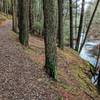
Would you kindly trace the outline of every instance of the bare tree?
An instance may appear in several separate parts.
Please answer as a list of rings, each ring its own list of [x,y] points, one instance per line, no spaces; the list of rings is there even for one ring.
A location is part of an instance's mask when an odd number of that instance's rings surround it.
[[[88,33],[92,23],[94,17],[98,7],[100,0],[97,0],[97,2],[94,10],[90,20],[89,23],[88,27],[87,28],[85,36],[83,42],[80,47],[79,53],[80,53],[84,45],[87,38]]]
[[[82,0],[82,5],[80,18],[80,22],[79,26],[78,35],[76,43],[76,47],[75,50],[78,51],[79,49],[80,41],[82,30],[83,20],[84,16],[84,12],[85,0]]]

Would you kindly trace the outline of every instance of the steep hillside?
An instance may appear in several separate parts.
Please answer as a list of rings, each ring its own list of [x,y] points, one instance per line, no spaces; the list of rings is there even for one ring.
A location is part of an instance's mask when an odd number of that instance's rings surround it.
[[[92,69],[90,65],[85,61],[81,59],[77,53],[71,49],[66,47],[64,51],[62,51],[58,49],[57,52],[57,72],[58,80],[56,81],[52,81],[47,75],[44,70],[44,55],[44,44],[43,39],[35,36],[30,36],[30,40],[29,47],[27,48],[23,47],[19,42],[17,34],[11,31],[11,19],[10,21],[6,20],[3,25],[0,26],[0,47],[1,45],[0,51],[0,55],[3,57],[0,57],[1,60],[0,65],[0,74],[1,75],[0,85],[2,88],[0,87],[0,95],[3,94],[3,99],[8,100],[15,100],[16,97],[19,100],[22,98],[29,100],[32,100],[32,98],[36,98],[33,100],[99,100],[99,96],[95,87],[91,83],[91,76],[90,69]],[[0,99],[2,100],[2,96]]]

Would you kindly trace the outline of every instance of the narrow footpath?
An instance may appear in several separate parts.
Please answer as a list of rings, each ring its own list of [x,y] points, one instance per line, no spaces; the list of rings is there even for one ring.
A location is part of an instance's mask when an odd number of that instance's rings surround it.
[[[47,78],[43,70],[44,69],[39,68],[37,64],[34,63],[24,51],[22,46],[18,41],[14,41],[12,34],[16,34],[11,31],[11,20],[6,20],[6,21],[1,24],[3,25],[0,25],[0,100],[55,100],[58,96],[57,97],[57,92],[50,88],[50,79]]]

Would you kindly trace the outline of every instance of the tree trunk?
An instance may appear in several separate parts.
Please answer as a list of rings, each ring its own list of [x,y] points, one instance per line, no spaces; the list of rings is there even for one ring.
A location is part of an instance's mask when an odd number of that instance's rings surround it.
[[[56,47],[56,40],[57,30],[57,26],[56,21],[57,23],[56,18],[57,20],[57,15],[56,11],[57,11],[56,9],[57,5],[56,7],[57,0],[43,0],[44,15],[44,33],[45,47],[45,67],[46,71],[50,77],[52,77],[55,81],[57,77],[56,76],[56,50],[57,52]]]
[[[24,46],[28,46],[29,32],[29,0],[18,0],[18,9],[19,7],[18,14],[18,19],[19,33],[19,37],[20,43],[24,45]]]
[[[86,32],[85,37],[82,44],[81,45],[79,52],[80,53],[84,45],[87,38],[88,33],[92,23],[94,17],[99,4],[100,0],[98,0],[96,4],[96,6],[94,10],[91,18]]]
[[[12,0],[12,27],[13,31],[17,33],[18,31],[18,22],[17,9],[18,8],[17,5],[17,0]]]
[[[69,0],[70,12],[70,47],[73,48],[73,9],[72,0]]]
[[[83,20],[84,16],[84,12],[85,0],[82,0],[82,5],[80,18],[80,22],[79,26],[78,35],[76,43],[76,47],[75,50],[78,51],[79,49],[80,41],[82,30]]]
[[[95,67],[96,68],[100,67],[98,65],[100,57],[100,43],[98,46],[99,51],[97,57],[97,61]]]
[[[58,17],[59,15],[58,20],[58,47],[61,49],[65,48],[64,47],[64,38],[63,25],[63,0],[58,0]]]
[[[31,33],[34,34],[34,0],[30,0],[29,5],[29,25]]]
[[[0,11],[3,11],[3,0],[1,0],[0,3]]]
[[[3,0],[3,11],[6,15],[6,0]]]
[[[77,15],[78,11],[77,10],[78,4],[78,0],[76,0],[76,6],[75,19],[75,34],[74,38],[76,38],[77,32],[77,21],[78,17],[77,19],[78,16]]]

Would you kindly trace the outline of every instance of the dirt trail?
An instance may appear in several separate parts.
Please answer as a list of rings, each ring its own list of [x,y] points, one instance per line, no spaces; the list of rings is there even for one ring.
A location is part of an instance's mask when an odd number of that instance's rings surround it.
[[[42,68],[38,67],[38,65],[34,63],[33,62],[29,57],[24,51],[22,46],[21,46],[19,42],[13,40],[12,37],[13,32],[11,30],[11,20],[7,20],[1,25],[0,26],[0,100],[55,100],[58,96],[57,97],[57,92],[50,88],[50,79],[47,78]]]

